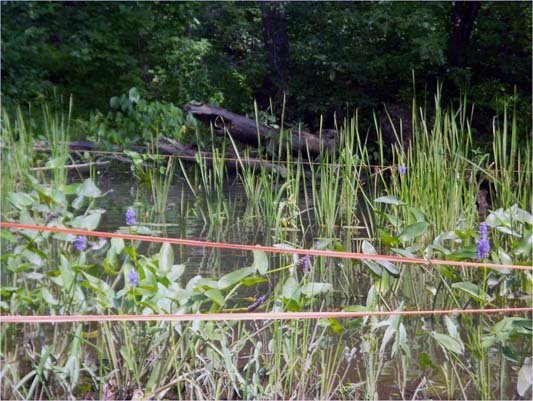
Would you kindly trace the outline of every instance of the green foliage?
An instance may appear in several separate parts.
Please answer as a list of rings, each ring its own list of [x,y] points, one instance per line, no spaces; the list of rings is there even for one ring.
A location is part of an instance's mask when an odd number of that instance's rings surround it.
[[[137,143],[146,144],[150,143],[161,135],[183,142],[187,140],[187,135],[191,131],[187,129],[187,125],[192,128],[196,127],[196,122],[193,117],[185,116],[180,108],[171,103],[165,103],[157,101],[148,101],[144,99],[136,88],[131,88],[127,94],[112,97],[109,102],[110,111],[105,115],[99,111],[92,113],[87,121],[81,120],[81,126],[83,131],[87,132],[87,138],[98,143],[119,144],[133,144]]]
[[[263,41],[264,25],[260,4],[163,2],[151,3],[15,3],[3,5],[2,44],[2,92],[5,103],[44,100],[56,94],[74,94],[76,104],[85,112],[96,109],[104,110],[109,98],[132,87],[138,87],[145,99],[169,102],[180,105],[193,100],[220,104],[238,112],[250,112],[253,99],[265,92],[267,79],[277,72],[269,70]],[[529,125],[531,94],[531,3],[483,3],[475,23],[467,56],[467,67],[451,66],[447,57],[451,28],[450,17],[453,3],[405,3],[401,2],[355,3],[319,3],[312,7],[297,2],[282,5],[289,42],[289,65],[280,67],[287,69],[288,106],[286,116],[291,120],[304,120],[317,127],[319,115],[348,107],[378,108],[383,103],[407,103],[412,99],[413,75],[418,96],[423,96],[425,89],[433,90],[439,80],[450,88],[448,100],[466,92],[480,109],[481,125],[506,105],[514,104],[524,119],[519,122]],[[262,108],[268,108],[268,101],[263,100]]]

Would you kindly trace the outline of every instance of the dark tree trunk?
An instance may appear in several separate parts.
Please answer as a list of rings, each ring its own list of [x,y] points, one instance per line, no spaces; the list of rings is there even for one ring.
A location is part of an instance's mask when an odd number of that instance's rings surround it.
[[[467,66],[467,53],[470,43],[471,36],[473,31],[475,21],[482,3],[476,1],[460,1],[452,3],[451,20],[451,31],[449,36],[448,49],[448,66],[463,68]]]
[[[275,102],[279,104],[283,99],[283,95],[287,92],[289,75],[289,41],[287,31],[287,27],[284,4],[275,2],[261,3],[264,45],[269,71],[263,82],[263,88],[258,100],[262,104],[268,104],[269,97]]]

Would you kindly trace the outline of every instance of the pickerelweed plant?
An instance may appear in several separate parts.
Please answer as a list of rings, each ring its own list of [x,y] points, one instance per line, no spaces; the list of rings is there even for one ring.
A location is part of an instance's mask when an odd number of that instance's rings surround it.
[[[157,213],[179,209],[178,236],[198,236],[219,242],[263,243],[286,249],[321,249],[488,263],[480,269],[316,257],[288,254],[270,256],[261,251],[231,253],[225,258],[221,249],[186,251],[183,247],[59,234],[2,230],[2,314],[128,314],[342,310],[373,311],[457,309],[525,306],[531,299],[533,280],[532,272],[489,268],[490,262],[531,265],[532,218],[527,209],[530,169],[522,156],[504,158],[504,145],[518,141],[503,135],[495,136],[499,155],[473,154],[467,108],[441,110],[438,95],[434,119],[416,109],[410,145],[404,145],[407,133],[398,129],[392,164],[386,160],[383,139],[375,150],[382,167],[371,166],[367,140],[359,135],[358,116],[345,121],[336,141],[336,152],[313,156],[292,153],[287,127],[268,143],[268,160],[257,161],[251,150],[240,147],[227,135],[226,148],[212,147],[213,160],[200,153],[191,165],[181,160],[179,170],[158,155],[130,154],[137,180],[148,184],[134,187],[135,202],[125,199],[119,206],[118,232],[163,236],[153,228],[166,229]],[[319,399],[440,398],[530,398],[532,333],[530,315],[490,315],[407,318],[375,316],[348,320],[165,323],[161,322],[54,325],[1,325],[1,398],[32,399],[57,398],[234,399],[315,398]],[[3,137],[16,157],[1,160],[13,168],[3,181],[3,220],[86,229],[114,229],[106,219],[114,209],[100,209],[107,199],[90,178],[70,185],[44,170],[26,170],[45,167],[30,145],[33,139],[22,116]],[[476,211],[475,196],[488,179],[492,206],[483,213]],[[231,177],[227,157],[232,158],[239,177]],[[172,199],[171,187],[181,185],[181,198]],[[520,190],[515,193],[510,186],[519,175]],[[189,222],[200,224],[202,232],[191,230]],[[59,170],[63,164],[54,162],[48,167]]]

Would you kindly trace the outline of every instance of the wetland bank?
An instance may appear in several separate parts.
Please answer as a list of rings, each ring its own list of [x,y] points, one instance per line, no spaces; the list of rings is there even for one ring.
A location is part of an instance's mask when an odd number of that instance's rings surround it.
[[[3,3],[2,42],[1,221],[68,230],[59,233],[1,227],[0,348],[0,399],[205,400],[302,399],[531,399],[532,311],[513,312],[513,308],[531,308],[533,281],[531,90],[531,4],[479,3],[318,3],[314,8],[304,3],[45,3]],[[5,318],[16,316],[130,315],[253,314],[273,312],[359,312],[365,316],[343,318],[199,321],[112,321],[57,323],[6,323]],[[152,241],[155,237],[205,241],[210,247]],[[382,256],[423,259],[424,263],[384,260]],[[281,254],[258,249],[239,249],[239,245],[275,247]],[[423,315],[400,315],[411,311],[430,311]],[[96,235],[94,231],[117,234],[114,238]],[[509,308],[505,313],[489,313],[495,308]],[[363,254],[365,258],[348,258],[349,253]]]

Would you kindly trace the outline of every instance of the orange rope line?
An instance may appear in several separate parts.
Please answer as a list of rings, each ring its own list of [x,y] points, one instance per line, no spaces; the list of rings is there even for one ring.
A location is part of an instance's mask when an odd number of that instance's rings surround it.
[[[326,250],[277,248],[272,246],[250,245],[172,238],[140,235],[136,234],[129,234],[92,231],[77,229],[53,227],[7,222],[0,222],[0,227],[25,230],[44,231],[77,235],[110,238],[119,238],[129,240],[134,240],[158,243],[168,243],[177,245],[239,250],[246,251],[262,251],[271,253],[286,254],[298,254],[327,257],[333,257],[350,259],[388,261],[391,262],[429,265],[443,265],[461,267],[524,270],[529,271],[533,271],[533,266],[506,264],[471,262],[453,261],[434,259],[410,258],[398,256],[377,254],[369,254],[353,252],[345,252]]]
[[[0,316],[0,323],[13,323],[17,324],[30,323],[63,323],[86,322],[151,321],[171,321],[175,322],[186,321],[239,321],[262,320],[286,320],[335,318],[339,319],[358,318],[369,316],[413,316],[458,314],[517,313],[526,312],[533,313],[533,307],[518,307],[513,308],[467,309],[432,310],[386,311],[335,312],[291,312],[239,313],[177,314],[129,315],[65,315],[61,316],[37,315],[30,315]]]

